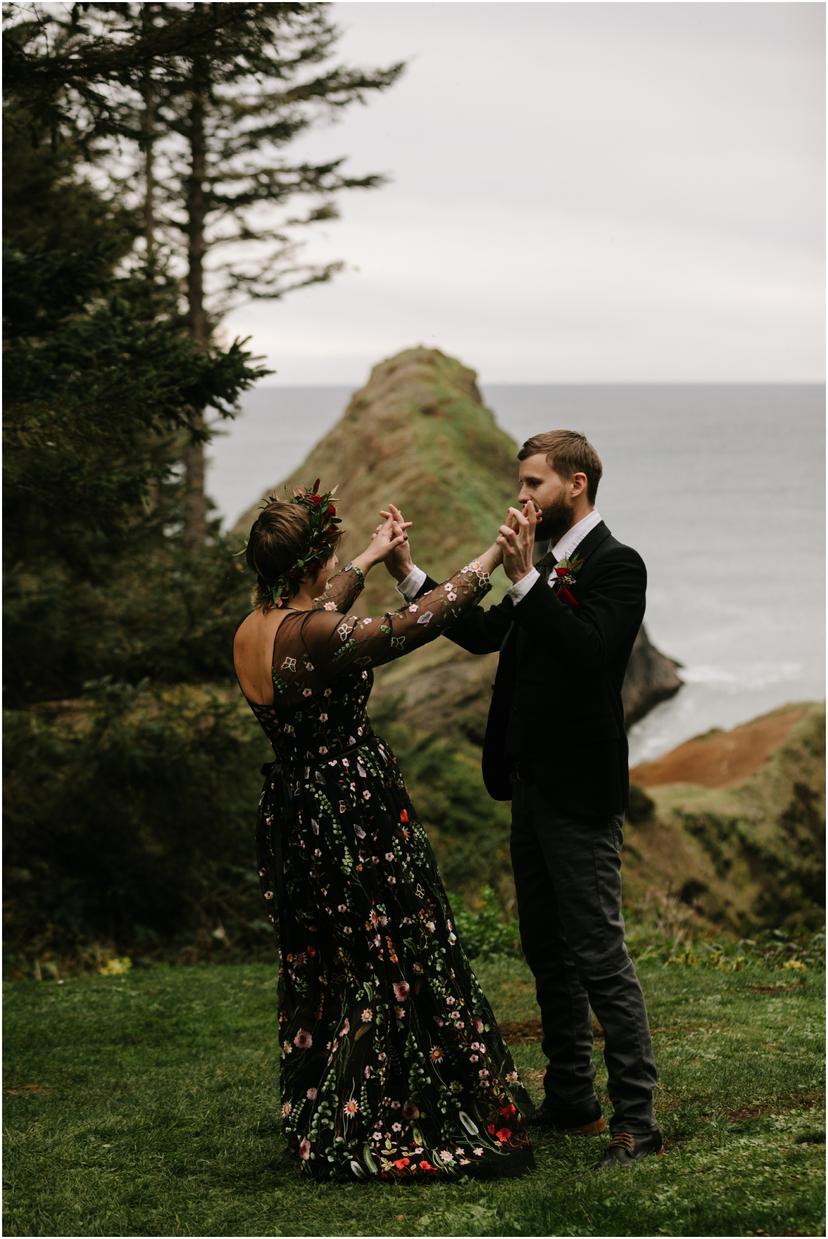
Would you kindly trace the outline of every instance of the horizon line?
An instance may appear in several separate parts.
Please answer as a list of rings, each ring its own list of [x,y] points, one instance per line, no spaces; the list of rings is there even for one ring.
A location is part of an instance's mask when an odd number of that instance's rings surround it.
[[[651,380],[632,379],[616,380],[588,380],[566,379],[522,380],[499,379],[483,380],[478,377],[477,382],[483,387],[504,386],[521,386],[532,387],[543,386],[566,387],[684,387],[697,386],[720,387],[736,386],[747,387],[795,387],[799,386],[826,387],[826,378],[812,379],[787,379],[769,380],[735,379]],[[265,381],[258,383],[251,389],[267,387],[286,387],[331,388],[366,386],[370,378],[360,383],[350,380],[342,380],[322,382],[269,382]]]

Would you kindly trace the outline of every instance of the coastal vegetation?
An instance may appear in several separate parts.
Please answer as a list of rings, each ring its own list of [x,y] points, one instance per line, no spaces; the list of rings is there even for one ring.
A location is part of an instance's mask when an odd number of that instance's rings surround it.
[[[711,924],[749,935],[757,926],[818,928],[824,924],[825,854],[825,703],[804,703],[782,707],[729,731],[718,729],[691,740],[661,758],[635,768],[633,777],[650,799],[651,812],[629,828],[628,851],[636,853],[632,897],[638,904],[645,896],[641,882],[668,882],[680,900]]]
[[[597,1179],[590,1172],[604,1141],[541,1135],[535,1142],[538,1169],[519,1179],[456,1186],[320,1185],[304,1180],[281,1144],[273,1046],[276,1035],[273,967],[257,965],[177,969],[162,966],[67,979],[62,986],[22,982],[6,986],[6,1125],[5,1234],[112,1235],[682,1235],[819,1234],[824,1217],[823,975],[808,968],[798,971],[752,959],[743,970],[664,965],[651,958],[640,964],[661,1075],[655,1103],[667,1146],[665,1157],[647,1159],[633,1171]],[[476,966],[529,1088],[539,1091],[542,1066],[534,986],[522,962],[502,957]]]
[[[392,86],[402,67],[369,70],[323,67],[336,42],[325,6],[106,4],[40,11],[11,5],[5,33],[5,565],[6,951],[11,975],[62,976],[112,959],[236,960],[271,957],[273,940],[260,910],[253,862],[252,817],[268,747],[233,685],[229,635],[248,607],[251,584],[239,557],[251,516],[229,532],[211,514],[195,537],[193,462],[214,425],[236,413],[241,396],[266,373],[247,342],[218,333],[223,307],[245,279],[243,262],[228,283],[211,256],[223,227],[252,253],[295,193],[309,205],[294,239],[332,211],[337,192],[380,184],[377,174],[348,174],[340,162],[306,169],[300,192],[289,140],[317,121],[323,102],[342,108]],[[640,774],[628,825],[627,898],[634,913],[675,936],[812,931],[819,906],[822,763],[818,711],[805,711],[738,780],[700,788]],[[391,494],[413,516],[416,556],[436,577],[451,571],[490,540],[496,517],[512,499],[515,445],[483,403],[473,370],[436,349],[411,348],[379,363],[338,422],[290,477],[274,477],[274,490],[322,476],[338,483],[348,531],[342,554],[355,551]],[[472,916],[500,917],[503,935],[514,943],[514,909],[507,851],[508,808],[486,797],[478,768],[494,657],[470,659],[442,640],[378,672],[372,716],[397,751],[447,882]],[[630,720],[681,688],[677,665],[641,636],[624,690]],[[192,181],[198,120],[207,142],[224,114],[248,128],[223,180]],[[297,280],[327,280],[335,267],[286,267],[285,240],[273,235],[272,295],[285,295]],[[390,580],[376,572],[359,606],[373,612],[398,605]],[[281,128],[267,108],[286,92]],[[254,211],[273,196],[271,224]],[[224,156],[211,146],[207,167]]]
[[[235,530],[224,530],[204,490],[204,444],[267,371],[248,342],[221,333],[222,316],[237,293],[276,297],[335,276],[338,263],[306,263],[297,248],[307,229],[334,216],[339,193],[379,187],[382,175],[294,158],[290,142],[325,115],[393,86],[402,66],[365,70],[341,65],[326,4],[97,4],[6,7],[4,43],[5,964],[6,1234],[652,1234],[815,1233],[821,1221],[824,706],[799,702],[729,732],[712,732],[635,771],[624,861],[629,941],[643,972],[662,1079],[657,1101],[669,1156],[594,1188],[591,1141],[538,1139],[539,1168],[528,1178],[433,1192],[305,1184],[282,1152],[278,1118],[273,930],[263,915],[254,858],[253,822],[268,745],[232,679],[231,633],[248,608],[252,584],[239,556],[256,504]],[[338,483],[349,536],[342,553],[356,551],[390,497],[412,514],[417,559],[439,577],[481,550],[513,494],[515,445],[482,402],[473,370],[435,349],[413,348],[380,362],[334,428],[274,490],[322,478]],[[458,928],[532,1092],[540,1093],[542,1061],[533,985],[519,954],[508,853],[508,807],[485,796],[478,761],[495,658],[470,659],[443,640],[378,671],[372,720],[396,750],[450,892]],[[629,720],[680,690],[679,666],[642,636],[624,690]],[[389,578],[371,575],[362,611],[398,605]],[[229,273],[218,255],[236,245]]]
[[[26,139],[74,161],[75,179],[100,186],[101,200],[118,208],[128,237],[119,257],[149,294],[164,283],[170,292],[169,307],[195,354],[214,351],[221,319],[242,299],[277,299],[308,284],[326,282],[342,269],[341,261],[309,261],[301,255],[304,229],[336,218],[341,193],[381,187],[383,175],[351,172],[342,157],[318,161],[292,155],[291,146],[309,128],[395,84],[404,64],[368,70],[337,61],[338,30],[323,3],[149,3],[97,3],[60,6],[9,5],[3,45],[5,98],[23,112]],[[186,433],[179,440],[181,538],[188,547],[201,547],[209,538],[204,449],[214,419],[233,411],[240,386],[224,394],[230,403],[215,402],[216,391],[204,386],[187,391]],[[37,228],[45,203],[27,200],[26,218]],[[72,219],[62,225],[63,251],[71,248]],[[89,304],[83,282],[75,293],[78,306]]]
[[[4,15],[4,443],[6,946],[13,958],[80,960],[89,944],[177,949],[222,923],[215,907],[197,912],[205,884],[216,894],[250,864],[249,827],[229,805],[252,791],[261,745],[227,700],[230,635],[247,606],[249,587],[236,554],[239,546],[210,511],[204,492],[203,448],[214,428],[237,413],[241,395],[267,373],[246,340],[230,339],[218,328],[235,294],[282,297],[302,284],[332,279],[340,264],[302,262],[301,236],[335,214],[339,193],[380,186],[381,175],[348,170],[340,157],[316,164],[292,155],[290,141],[331,114],[393,85],[402,65],[363,70],[338,60],[336,31],[325,4],[9,4]],[[251,250],[268,265],[265,281],[248,264]],[[229,273],[221,257],[230,242],[235,246]],[[237,787],[227,771],[250,770]],[[179,873],[175,891],[161,875]]]
[[[102,532],[95,550],[104,577],[72,592],[57,614],[65,637],[36,659],[34,607],[57,573],[14,577],[12,621],[28,597],[31,610],[20,610],[18,648],[32,651],[11,673],[23,677],[6,715],[6,953],[12,975],[62,976],[118,958],[230,962],[273,957],[273,936],[260,905],[253,855],[253,813],[269,748],[233,681],[229,634],[247,609],[251,582],[237,558],[254,508],[231,534],[219,530],[198,556],[159,534],[129,554]],[[775,929],[809,944],[822,918],[824,757],[824,707],[804,703],[729,732],[712,732],[633,772],[634,788],[626,830],[625,897],[632,924],[662,936],[661,958],[728,936],[735,943]],[[516,447],[480,399],[473,372],[436,350],[414,349],[380,364],[337,423],[279,490],[315,476],[339,479],[347,532],[343,555],[353,553],[391,492],[417,517],[413,534],[416,557],[435,575],[449,572],[487,542],[491,520],[487,502],[508,505]],[[434,845],[446,884],[466,909],[473,942],[487,917],[493,939],[516,943],[514,896],[508,852],[509,808],[485,794],[478,764],[496,655],[474,659],[442,640],[377,671],[371,718],[398,754],[415,804]],[[676,665],[642,639],[624,688],[640,713],[677,689]],[[389,577],[374,572],[357,609],[375,612],[399,604]],[[437,463],[452,460],[458,485],[447,485]],[[71,612],[86,597],[85,627]],[[49,772],[33,786],[31,770]]]

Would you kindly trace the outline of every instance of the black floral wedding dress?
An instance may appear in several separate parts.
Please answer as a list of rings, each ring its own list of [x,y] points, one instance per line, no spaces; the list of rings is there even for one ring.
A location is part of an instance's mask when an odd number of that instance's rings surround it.
[[[282,1119],[287,1140],[305,1172],[316,1179],[452,1180],[519,1173],[533,1164],[524,1120],[532,1106],[459,940],[430,845],[407,793],[398,764],[388,745],[373,732],[365,711],[373,680],[371,669],[431,640],[489,589],[488,580],[473,567],[463,569],[414,604],[372,620],[348,614],[362,583],[351,567],[335,575],[311,611],[289,611],[279,626],[273,647],[273,705],[250,703],[274,750],[258,810],[259,875],[268,913],[278,932]]]

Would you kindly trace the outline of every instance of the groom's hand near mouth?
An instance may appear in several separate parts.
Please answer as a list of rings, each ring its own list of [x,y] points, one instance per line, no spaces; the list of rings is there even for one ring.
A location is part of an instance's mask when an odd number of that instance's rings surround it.
[[[521,511],[514,507],[508,508],[507,523],[500,526],[497,542],[503,550],[505,572],[512,582],[517,583],[532,571],[536,527],[540,519],[540,513],[531,502],[527,502]]]

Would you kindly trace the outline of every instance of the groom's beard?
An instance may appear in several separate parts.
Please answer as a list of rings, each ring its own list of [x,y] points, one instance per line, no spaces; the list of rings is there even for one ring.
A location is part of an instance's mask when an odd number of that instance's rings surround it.
[[[547,507],[542,509],[542,518],[536,527],[535,534],[536,540],[549,540],[553,543],[557,542],[571,527],[575,522],[574,504],[562,498],[555,501]]]

